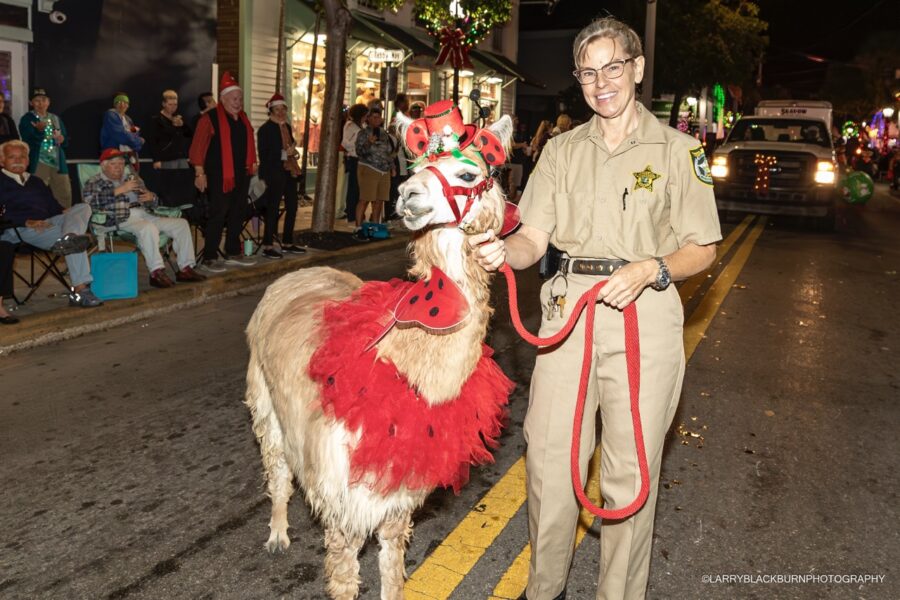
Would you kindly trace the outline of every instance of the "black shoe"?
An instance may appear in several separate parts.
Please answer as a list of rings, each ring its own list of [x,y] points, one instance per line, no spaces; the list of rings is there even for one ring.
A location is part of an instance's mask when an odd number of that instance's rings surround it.
[[[357,241],[363,242],[367,242],[372,241],[364,232],[361,228],[354,231],[353,238]]]
[[[266,258],[273,259],[279,259],[284,258],[282,254],[273,248],[267,248],[262,251],[262,255]]]
[[[17,317],[10,315],[8,316],[0,317],[0,324],[7,325],[13,325],[18,323],[21,321]]]
[[[72,233],[67,233],[53,244],[50,250],[55,253],[63,256],[87,251],[92,246],[92,238],[88,235],[80,235]]]
[[[302,247],[292,244],[288,244],[290,245],[282,246],[282,251],[293,254],[306,254],[306,249]]]

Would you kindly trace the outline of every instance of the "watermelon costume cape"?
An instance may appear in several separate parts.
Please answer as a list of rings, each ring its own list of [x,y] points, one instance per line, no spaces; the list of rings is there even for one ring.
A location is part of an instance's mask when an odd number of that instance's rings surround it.
[[[475,369],[462,387],[458,397],[432,407],[389,361],[377,359],[375,344],[393,327],[420,327],[438,334],[452,330],[468,318],[469,310],[465,297],[452,280],[437,268],[433,268],[430,278],[413,283],[395,279],[388,282],[367,282],[347,300],[326,305],[323,317],[324,341],[309,363],[309,376],[319,384],[322,408],[325,415],[340,421],[350,432],[359,432],[360,440],[351,453],[350,483],[362,483],[384,494],[403,488],[415,490],[449,487],[457,493],[468,480],[470,466],[493,461],[489,448],[495,448],[506,413],[506,404],[514,385],[491,358],[492,350],[484,344]]]

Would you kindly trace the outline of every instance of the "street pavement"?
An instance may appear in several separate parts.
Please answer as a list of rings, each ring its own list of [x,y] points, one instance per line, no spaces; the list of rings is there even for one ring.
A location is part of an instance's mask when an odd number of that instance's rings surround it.
[[[814,233],[795,220],[753,217],[725,224],[720,261],[711,273],[682,284],[689,361],[681,403],[664,456],[648,598],[795,598],[900,598],[896,457],[900,454],[896,356],[900,325],[894,316],[898,285],[900,202],[881,186],[867,207],[844,210],[836,233]],[[264,551],[269,513],[258,450],[242,400],[247,353],[242,331],[263,291],[250,288],[171,312],[0,357],[0,598],[293,598],[324,599],[322,531],[297,493],[290,507],[292,545],[286,554],[271,556]],[[438,490],[415,516],[415,530],[407,556],[407,598],[516,598],[524,585],[522,552],[527,550],[527,526],[518,466],[525,447],[521,434],[534,351],[511,330],[502,281],[493,288],[497,309],[489,339],[501,367],[518,385],[511,399],[509,422],[493,464],[476,470],[459,496]],[[576,551],[567,597],[579,600],[595,597],[599,524],[593,524]],[[344,257],[338,266],[371,280],[402,276],[406,262],[401,248]],[[361,556],[362,598],[378,598],[377,543],[369,541]],[[536,274],[518,273],[523,318],[530,330],[537,331]],[[884,579],[861,584],[863,574]]]

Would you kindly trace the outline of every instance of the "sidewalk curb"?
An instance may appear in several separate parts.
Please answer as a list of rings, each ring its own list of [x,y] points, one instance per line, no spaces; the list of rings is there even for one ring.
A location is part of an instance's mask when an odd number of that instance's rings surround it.
[[[221,276],[214,276],[201,283],[179,284],[173,288],[144,290],[134,299],[109,301],[102,307],[91,309],[64,307],[30,316],[18,325],[1,331],[0,358],[14,352],[68,339],[158,315],[255,290],[267,286],[282,275],[299,269],[317,265],[338,264],[364,255],[402,248],[408,243],[408,235],[387,240],[370,242],[333,251],[312,251],[302,257],[285,259],[257,264],[251,268],[230,270]]]

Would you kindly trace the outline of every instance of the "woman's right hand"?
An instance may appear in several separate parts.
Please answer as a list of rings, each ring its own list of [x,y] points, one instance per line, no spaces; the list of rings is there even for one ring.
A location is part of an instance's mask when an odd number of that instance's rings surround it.
[[[468,240],[469,245],[473,248],[473,255],[477,263],[487,271],[497,271],[506,261],[507,256],[505,242],[498,238],[493,230],[489,230],[483,233],[470,236]]]

